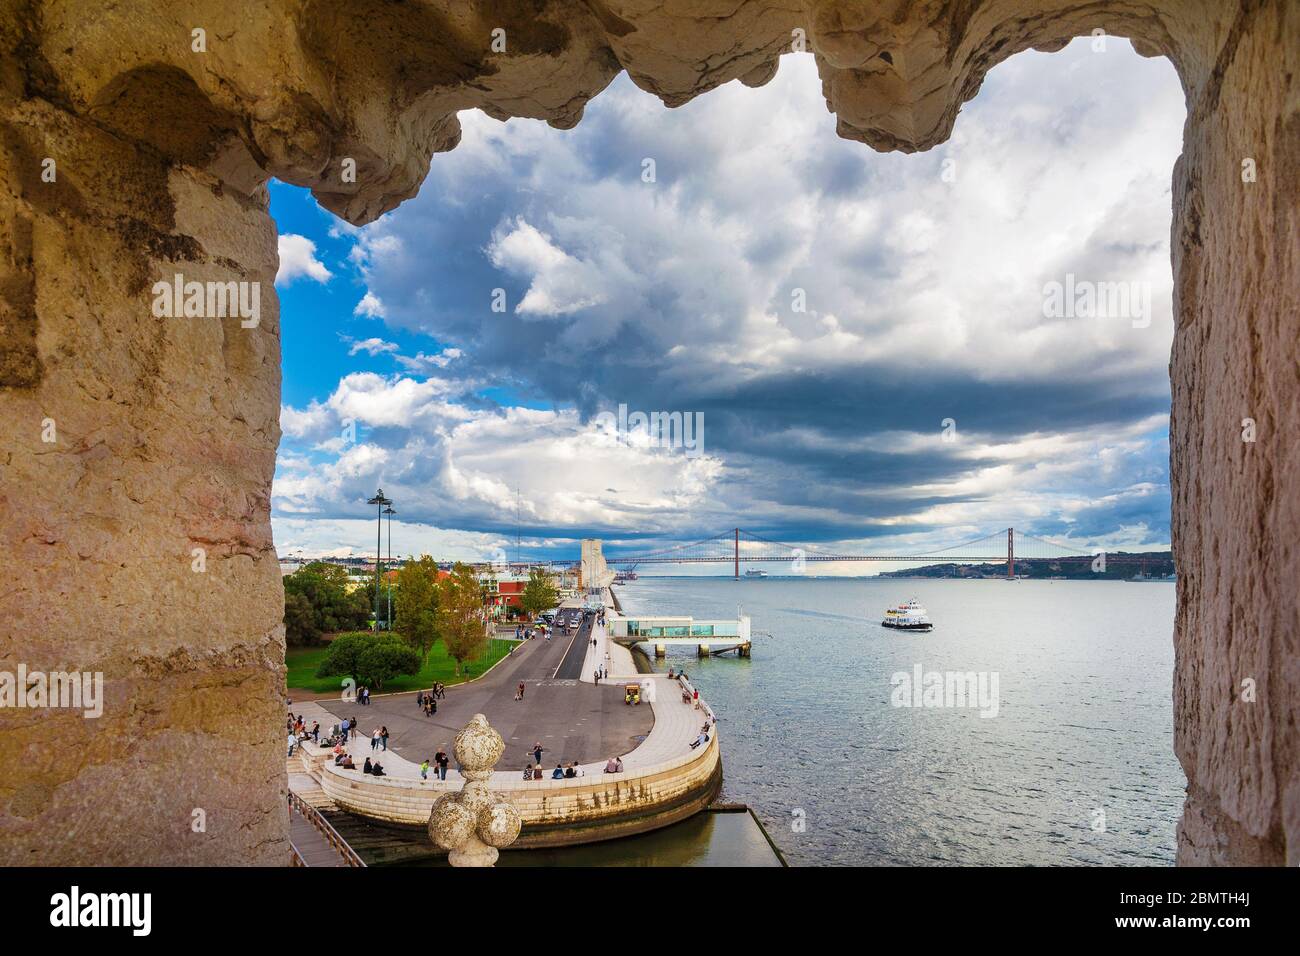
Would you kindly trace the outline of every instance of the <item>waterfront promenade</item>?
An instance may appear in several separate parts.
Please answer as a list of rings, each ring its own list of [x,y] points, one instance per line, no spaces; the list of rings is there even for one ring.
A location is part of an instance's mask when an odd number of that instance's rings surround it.
[[[537,742],[544,748],[541,763],[548,773],[559,763],[577,762],[587,775],[602,774],[608,758],[621,757],[627,773],[689,753],[706,715],[681,701],[680,687],[662,675],[638,674],[630,650],[608,640],[604,628],[598,625],[574,635],[524,641],[488,673],[474,682],[448,687],[435,715],[427,717],[417,708],[415,692],[373,696],[369,707],[339,700],[294,701],[288,708],[308,723],[319,721],[324,731],[344,717],[359,719],[360,728],[347,747],[359,767],[368,756],[380,760],[388,777],[419,780],[419,763],[441,749],[451,754],[454,735],[477,713],[483,713],[505,741],[507,747],[493,777],[520,781],[525,763],[533,762],[530,751]],[[624,704],[624,684],[630,680],[646,685],[641,705]],[[372,749],[369,736],[382,725],[389,729],[388,751]],[[576,659],[582,661],[580,678],[561,678],[554,676],[568,658],[570,672]],[[598,666],[608,666],[610,677],[596,684],[593,677]],[[453,764],[446,783],[461,783]],[[523,701],[514,700],[519,682],[526,686]],[[332,770],[364,778],[360,771]]]

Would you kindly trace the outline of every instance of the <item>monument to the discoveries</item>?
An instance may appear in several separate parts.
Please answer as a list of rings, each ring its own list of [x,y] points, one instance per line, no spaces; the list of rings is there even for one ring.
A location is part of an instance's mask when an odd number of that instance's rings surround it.
[[[943,140],[990,67],[1025,48],[1052,50],[1093,31],[1131,38],[1142,55],[1170,57],[1187,92],[1184,152],[1172,175],[1176,335],[1171,363],[1173,530],[1179,572],[1174,705],[1177,751],[1191,783],[1179,837],[1179,859],[1193,863],[1300,863],[1300,637],[1294,583],[1300,579],[1300,461],[1297,315],[1300,311],[1300,5],[1290,0],[734,0],[561,0],[523,4],[458,0],[272,0],[254,5],[205,0],[137,0],[109,5],[60,0],[0,0],[0,568],[0,669],[103,671],[104,715],[92,721],[73,711],[0,710],[0,863],[283,864],[287,859],[281,696],[283,684],[282,590],[269,528],[269,495],[278,437],[279,363],[275,228],[267,213],[267,178],[309,186],[323,205],[355,224],[369,221],[417,192],[431,153],[456,146],[461,108],[576,125],[586,103],[622,69],[672,107],[733,78],[754,86],[772,78],[781,55],[802,44],[815,55],[840,134],[878,149],[922,150]],[[154,286],[178,276],[219,291],[181,319],[160,314]],[[1257,683],[1256,702],[1239,699],[1246,679]]]

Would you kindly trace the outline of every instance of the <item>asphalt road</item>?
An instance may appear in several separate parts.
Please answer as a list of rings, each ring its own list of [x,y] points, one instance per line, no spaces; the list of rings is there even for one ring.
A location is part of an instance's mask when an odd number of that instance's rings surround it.
[[[583,614],[582,622],[576,635],[573,639],[555,674],[556,678],[574,680],[580,678],[592,632],[592,616]],[[554,640],[561,640],[557,636]]]
[[[593,685],[554,676],[564,662],[575,655],[580,669],[591,629],[587,626],[573,639],[556,636],[549,642],[539,637],[524,642],[482,679],[448,689],[435,715],[426,718],[417,706],[415,692],[374,697],[369,707],[352,706],[340,716],[357,716],[361,732],[368,737],[375,728],[386,724],[390,733],[389,747],[414,763],[433,756],[440,747],[450,754],[453,737],[476,713],[483,713],[506,741],[506,751],[496,768],[500,771],[522,770],[534,742],[543,746],[542,764],[549,770],[558,762],[592,763],[628,753],[638,745],[654,724],[650,705],[624,705],[621,685]],[[519,681],[525,684],[524,700],[513,700]]]

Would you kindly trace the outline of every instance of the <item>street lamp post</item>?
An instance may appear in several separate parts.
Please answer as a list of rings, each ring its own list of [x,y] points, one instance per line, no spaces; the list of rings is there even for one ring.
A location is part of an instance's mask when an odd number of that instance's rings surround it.
[[[375,629],[378,633],[379,623],[380,580],[382,561],[382,509],[392,504],[391,499],[385,498],[381,487],[375,496],[367,500],[367,504],[377,505],[377,533],[375,587],[374,605],[375,621]]]
[[[388,515],[388,540],[387,557],[391,569],[392,563],[391,538],[391,531],[392,515],[396,514],[395,510],[390,505],[384,509],[383,513]],[[387,629],[391,634],[392,626],[392,583],[390,579],[388,584],[387,593],[387,617],[386,621]]]

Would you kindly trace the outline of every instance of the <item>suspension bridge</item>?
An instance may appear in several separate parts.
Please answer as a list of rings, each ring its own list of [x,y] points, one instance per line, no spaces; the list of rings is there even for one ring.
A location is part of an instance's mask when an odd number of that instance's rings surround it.
[[[895,549],[887,553],[838,553],[810,545],[798,545],[775,541],[742,529],[736,528],[712,537],[638,554],[606,555],[605,562],[612,567],[632,568],[640,565],[721,563],[732,565],[735,577],[739,578],[741,563],[785,563],[800,572],[805,564],[837,562],[913,562],[925,564],[948,563],[1006,563],[1007,578],[1014,578],[1016,559],[1048,559],[1061,562],[1095,561],[1100,553],[1055,542],[1009,528],[977,538],[940,548],[927,548],[911,553]],[[1107,555],[1102,558],[1107,563],[1138,563],[1148,560],[1140,555]]]

